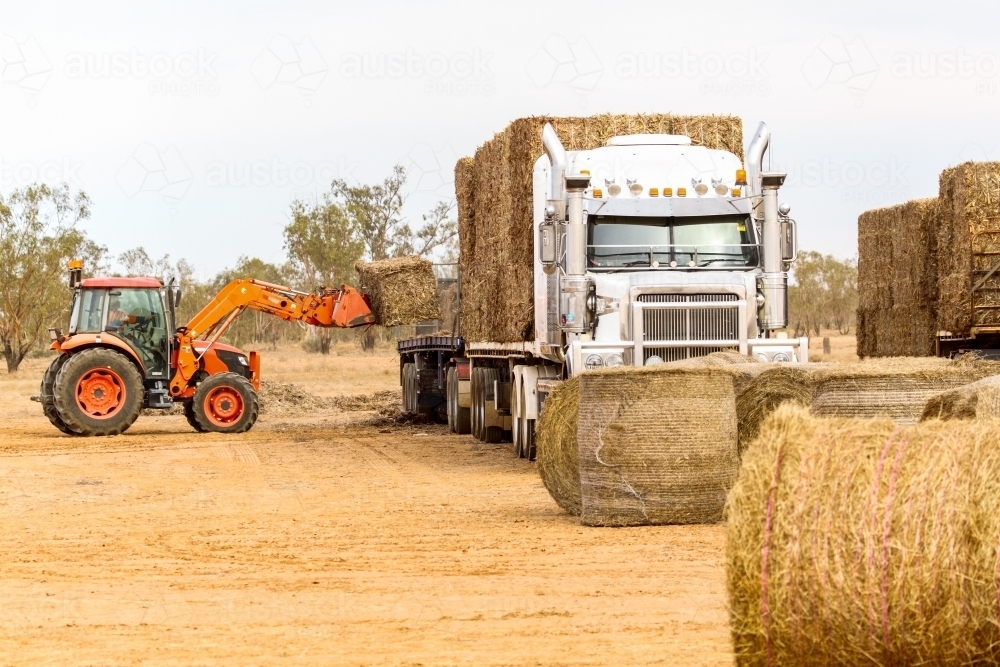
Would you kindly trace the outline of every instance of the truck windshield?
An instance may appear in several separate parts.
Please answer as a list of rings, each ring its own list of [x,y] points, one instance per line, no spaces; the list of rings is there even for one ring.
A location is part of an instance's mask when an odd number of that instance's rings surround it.
[[[652,268],[756,267],[759,263],[750,217],[741,215],[726,216],[654,217],[622,216],[590,216],[588,222],[588,266],[595,269]]]

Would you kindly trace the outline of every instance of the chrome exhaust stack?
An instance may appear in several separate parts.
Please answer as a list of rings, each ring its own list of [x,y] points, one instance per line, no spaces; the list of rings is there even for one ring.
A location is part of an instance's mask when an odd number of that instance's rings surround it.
[[[760,302],[759,321],[762,329],[769,331],[786,328],[788,322],[788,275],[786,270],[787,248],[783,247],[783,229],[785,225],[779,210],[778,199],[778,191],[787,176],[783,173],[760,173],[759,180],[762,197],[763,219],[761,227],[764,272],[758,279],[758,293],[762,298]]]
[[[566,225],[566,268],[560,282],[560,327],[568,334],[582,334],[590,331],[592,327],[590,296],[593,291],[593,283],[586,275],[587,229],[583,214],[583,199],[585,190],[589,187],[590,177],[587,173],[567,176],[565,180],[568,197],[568,221]]]
[[[765,123],[761,121],[747,149],[745,161],[746,165],[748,189],[751,196],[758,197],[762,195],[762,187],[761,180],[763,156],[769,145],[770,132]]]

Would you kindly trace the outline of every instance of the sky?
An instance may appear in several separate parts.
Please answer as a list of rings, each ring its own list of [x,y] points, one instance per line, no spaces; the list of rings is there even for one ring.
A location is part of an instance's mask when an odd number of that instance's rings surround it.
[[[92,217],[83,227],[114,256],[135,246],[190,261],[205,279],[246,255],[283,262],[282,233],[293,200],[319,198],[335,177],[354,183],[378,183],[399,163],[408,169],[406,215],[414,226],[438,201],[454,199],[453,164],[519,116],[654,112],[739,115],[747,142],[760,121],[768,123],[773,139],[765,164],[789,174],[780,198],[791,206],[803,248],[850,258],[857,250],[856,216],[868,209],[936,195],[939,171],[964,160],[1000,159],[1000,19],[993,3],[983,2],[629,2],[211,2],[7,2],[0,25],[0,193],[36,182],[67,183],[93,199]]]

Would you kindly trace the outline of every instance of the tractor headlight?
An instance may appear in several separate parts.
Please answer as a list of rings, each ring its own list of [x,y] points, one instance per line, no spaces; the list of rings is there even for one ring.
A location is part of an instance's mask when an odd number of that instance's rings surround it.
[[[245,366],[249,365],[248,364],[247,358],[241,355],[237,357],[239,363]]]
[[[604,366],[604,361],[600,355],[596,354],[590,354],[585,361],[585,366],[587,370],[593,370]]]
[[[610,368],[614,368],[619,367],[624,365],[624,360],[621,354],[613,353],[607,356],[605,362],[606,367]]]

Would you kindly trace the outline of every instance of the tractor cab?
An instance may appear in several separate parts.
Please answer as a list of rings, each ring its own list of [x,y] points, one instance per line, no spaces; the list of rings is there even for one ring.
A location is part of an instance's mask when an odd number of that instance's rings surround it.
[[[80,336],[93,337],[96,344],[126,345],[140,363],[146,380],[164,380],[169,378],[171,345],[174,330],[173,313],[173,291],[154,278],[102,278],[82,279],[75,290],[68,331],[70,337]],[[113,343],[108,334],[118,340]]]

